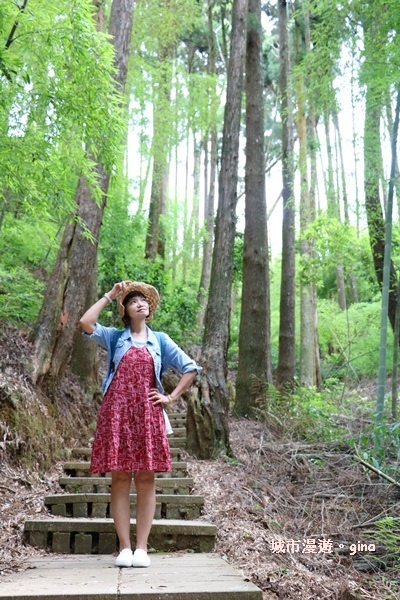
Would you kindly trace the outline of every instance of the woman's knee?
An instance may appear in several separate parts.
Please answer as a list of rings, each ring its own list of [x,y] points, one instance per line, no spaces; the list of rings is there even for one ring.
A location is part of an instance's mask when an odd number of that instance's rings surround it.
[[[140,472],[136,472],[134,475],[134,479],[136,487],[137,485],[141,486],[141,485],[145,486],[152,485],[154,484],[155,476],[155,472],[153,471],[144,471]]]
[[[130,472],[118,471],[112,471],[111,476],[112,474],[112,486],[127,486],[129,487],[131,483],[132,479],[132,473]]]

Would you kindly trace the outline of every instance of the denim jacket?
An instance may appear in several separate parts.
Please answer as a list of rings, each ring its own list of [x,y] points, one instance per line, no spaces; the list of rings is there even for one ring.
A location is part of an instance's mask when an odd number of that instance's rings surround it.
[[[157,339],[153,331],[147,326],[148,338],[145,346],[153,358],[155,371],[156,386],[160,393],[165,393],[161,381],[162,374],[170,367],[177,369],[180,373],[184,374],[196,370],[199,374],[203,369],[183,351],[168,335],[164,333],[165,343],[163,355],[163,362],[161,365],[161,350]],[[106,327],[96,322],[94,331],[90,334],[82,332],[85,337],[97,343],[102,347],[107,350],[107,372],[101,387],[105,394],[110,385],[121,359],[124,355],[132,346],[132,341],[130,328],[128,326],[121,335],[121,330],[113,327]],[[118,339],[115,349],[114,356],[112,356],[111,350],[117,337]]]

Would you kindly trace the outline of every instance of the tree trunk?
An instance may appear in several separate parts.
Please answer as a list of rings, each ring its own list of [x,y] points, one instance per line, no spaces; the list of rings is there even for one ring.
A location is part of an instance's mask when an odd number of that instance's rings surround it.
[[[397,211],[400,216],[400,172],[398,160],[396,155],[395,160],[395,179],[394,184],[396,192],[397,207]],[[393,116],[391,110],[391,104],[390,91],[386,97],[386,102],[385,102],[388,127],[388,132],[391,137],[393,134],[394,125]]]
[[[393,345],[392,381],[391,416],[392,423],[396,423],[398,411],[398,381],[399,363],[398,365],[399,357],[400,329],[400,281],[397,287],[397,298],[395,319],[395,323]]]
[[[269,285],[269,258],[267,228],[267,216],[265,182],[264,121],[262,46],[261,0],[249,0],[247,23],[246,84],[246,120],[245,219],[242,293],[239,338],[239,353],[236,386],[235,413],[248,417],[256,405],[257,397],[251,393],[250,384],[255,377],[262,387],[272,381],[270,349],[270,308]]]
[[[309,387],[316,386],[315,308],[315,283],[302,279],[300,293],[300,384]],[[305,108],[305,89],[303,73],[299,70],[296,77],[297,119],[297,128],[299,144],[300,197],[300,229],[301,233],[305,231],[309,223],[314,219],[315,207],[310,199],[307,168],[307,128]],[[307,262],[313,256],[313,243],[303,238],[300,244],[300,252],[303,259]],[[298,63],[304,46],[300,24],[296,22],[295,28],[296,50],[296,58]]]
[[[243,86],[243,71],[246,41],[246,22],[247,0],[234,0],[232,11],[232,28],[223,135],[220,178],[219,176],[219,196],[209,298],[205,319],[205,327],[202,351],[202,359],[207,388],[210,400],[210,411],[203,420],[198,421],[198,435],[193,437],[199,440],[199,448],[189,448],[198,455],[207,453],[208,457],[213,456],[209,448],[201,448],[201,442],[213,432],[213,452],[220,450],[231,454],[228,423],[229,397],[227,382],[227,353],[229,341],[230,309],[230,301],[233,277],[233,259],[236,219],[237,183],[241,106]],[[207,398],[206,393],[201,400],[201,406],[206,406]],[[195,411],[195,407],[189,404],[189,424],[191,420],[190,411]]]
[[[88,394],[93,396],[96,392],[100,395],[100,384],[98,370],[99,365],[98,360],[98,346],[88,341],[82,336],[80,331],[76,331],[73,346],[71,361],[71,369],[79,378],[83,386]],[[84,309],[85,311],[97,301],[98,294],[97,289],[97,256],[96,258],[96,264],[90,276],[90,285]]]
[[[347,226],[350,223],[347,189],[345,176],[346,172],[345,168],[341,138],[338,114],[336,108],[332,112],[332,118],[337,137],[337,144],[339,152],[341,179],[344,221]],[[358,303],[358,293],[356,279],[351,269],[348,277],[348,281],[352,303]],[[345,291],[343,291],[344,304],[344,308],[346,308],[345,295]],[[345,275],[343,274],[343,284]],[[342,307],[339,300],[339,305]]]
[[[98,240],[110,177],[103,165],[97,164],[95,168],[103,195],[100,203],[96,204],[92,197],[90,187],[84,176],[80,176],[75,196],[76,204],[76,218],[66,228],[55,265],[48,282],[42,307],[34,329],[35,345],[35,378],[49,394],[53,393],[59,385],[69,361],[78,322],[84,309],[90,283],[90,279],[87,275],[92,271],[96,263]],[[109,31],[115,50],[116,73],[115,84],[118,91],[123,92],[125,85],[132,24],[133,0],[113,0],[111,11]],[[89,240],[86,233],[82,223],[93,238]]]
[[[151,195],[150,199],[149,216],[145,250],[145,258],[155,260],[157,254],[164,258],[165,254],[165,238],[162,228],[160,217],[165,214],[169,169],[168,165],[169,143],[170,113],[170,101],[172,78],[171,59],[173,48],[168,46],[164,46],[160,43],[159,55],[158,60],[161,67],[161,77],[158,86],[154,86],[153,115],[153,132],[152,147],[153,165]]]
[[[394,183],[396,172],[396,151],[400,112],[400,84],[397,93],[396,109],[391,142],[391,147],[392,155],[390,176],[385,224],[384,268],[383,273],[382,296],[380,338],[378,380],[376,414],[376,422],[379,426],[383,420],[385,391],[385,385],[387,377],[386,361],[387,351],[388,308],[389,306],[390,272],[392,243],[392,220],[394,187]],[[396,337],[396,323],[397,303],[396,301],[395,320],[393,329]],[[398,284],[395,291],[397,294]]]
[[[333,165],[332,148],[330,132],[330,115],[327,108],[324,115],[325,133],[326,145],[328,164],[327,191],[326,189],[327,197],[328,215],[332,218],[337,219],[340,223],[340,210],[334,183],[333,172]],[[338,264],[336,267],[336,283],[338,304],[341,310],[345,310],[347,305],[345,294],[344,271],[342,265]]]
[[[192,217],[192,225],[191,229],[193,233],[194,248],[193,249],[193,257],[196,262],[199,258],[199,246],[200,216],[199,212],[200,204],[200,179],[201,161],[202,143],[197,141],[194,135],[194,169],[193,192]]]
[[[280,59],[280,84],[281,106],[282,136],[282,194],[283,206],[282,229],[282,256],[280,302],[279,339],[279,350],[276,383],[279,388],[292,387],[294,382],[296,364],[295,347],[295,299],[296,295],[295,284],[295,218],[294,191],[293,123],[290,78],[291,67],[289,49],[287,4],[286,0],[279,0],[279,37]]]
[[[203,327],[211,273],[212,252],[214,235],[214,215],[215,193],[215,187],[217,163],[217,132],[214,128],[211,134],[210,167],[210,180],[209,189],[205,203],[204,211],[206,232],[203,244],[203,250],[202,269],[199,288],[197,296],[197,300],[200,306],[197,316],[197,330],[200,335]]]
[[[382,102],[381,94],[374,90],[374,83],[368,82],[366,97],[364,143],[364,172],[365,202],[367,217],[369,237],[376,277],[381,288],[383,284],[383,277],[385,234],[385,223],[379,193],[379,179],[380,173],[379,169],[380,159],[380,122]],[[389,318],[393,331],[395,324],[396,300],[396,274],[393,261],[390,261],[389,314]]]
[[[309,99],[309,112],[307,122],[308,131],[307,132],[307,144],[310,157],[310,182],[308,194],[308,207],[305,211],[304,217],[308,211],[309,222],[315,219],[316,207],[317,173],[317,148],[318,146],[316,132],[316,120],[314,100],[313,95]],[[312,306],[311,310],[313,314],[314,326],[314,341],[313,339],[315,358],[315,385],[319,388],[322,382],[320,363],[318,323],[317,300],[317,292],[315,283],[311,281],[312,302]],[[310,39],[309,25],[307,14],[306,23],[306,40],[307,48],[311,48]],[[312,242],[309,247],[310,256],[314,256],[314,246]]]
[[[197,300],[200,306],[197,316],[197,333],[200,334],[203,328],[211,271],[211,265],[214,234],[214,218],[215,188],[217,165],[217,130],[215,126],[211,130],[210,138],[211,142],[210,155],[210,162],[209,189],[206,187],[204,206],[205,234],[203,246],[202,269],[199,288],[197,296]],[[208,0],[208,6],[207,10],[208,20],[208,41],[209,45],[208,62],[208,73],[212,75],[216,75],[215,56],[215,35],[213,29],[213,21],[212,14],[213,0]]]

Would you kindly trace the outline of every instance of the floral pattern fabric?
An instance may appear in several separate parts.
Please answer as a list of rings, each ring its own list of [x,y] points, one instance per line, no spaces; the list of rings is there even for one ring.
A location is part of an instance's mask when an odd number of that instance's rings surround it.
[[[92,452],[90,473],[105,473],[113,470],[134,472],[152,470],[159,472],[166,472],[172,469],[170,449],[166,433],[162,405],[154,406],[148,398],[149,389],[156,387],[153,358],[145,347],[131,347],[122,358],[109,388],[104,398],[100,409]]]

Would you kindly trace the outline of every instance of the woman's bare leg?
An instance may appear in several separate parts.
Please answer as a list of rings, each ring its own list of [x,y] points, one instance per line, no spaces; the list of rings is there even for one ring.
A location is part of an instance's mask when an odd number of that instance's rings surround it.
[[[111,510],[115,526],[119,541],[119,549],[122,550],[125,548],[131,548],[130,533],[130,489],[132,478],[132,472],[116,471],[112,471],[111,496]]]
[[[141,549],[147,552],[147,543],[151,528],[156,506],[155,483],[155,475],[154,471],[134,472],[134,479],[137,496],[136,521],[136,548]]]

